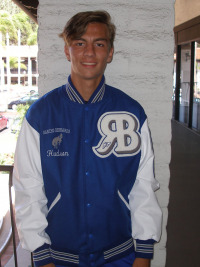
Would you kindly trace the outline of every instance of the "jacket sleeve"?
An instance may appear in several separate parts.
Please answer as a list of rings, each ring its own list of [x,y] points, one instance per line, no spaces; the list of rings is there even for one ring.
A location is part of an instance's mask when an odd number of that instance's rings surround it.
[[[32,251],[45,244],[51,244],[49,236],[44,232],[48,224],[46,218],[48,212],[47,205],[47,199],[45,195],[41,165],[39,137],[39,133],[24,119],[19,137],[18,138],[15,155],[15,159],[13,175],[13,183],[15,191],[15,200],[16,222],[22,247],[27,250]]]
[[[159,184],[154,177],[154,157],[151,139],[149,130],[148,125],[146,120],[143,125],[141,131],[141,157],[138,171],[135,183],[129,195],[129,203],[131,212],[132,228],[132,233],[133,237],[136,241],[136,257],[147,258],[153,258],[153,244],[160,239],[161,232],[162,214],[161,210],[159,206],[154,192],[159,188]]]

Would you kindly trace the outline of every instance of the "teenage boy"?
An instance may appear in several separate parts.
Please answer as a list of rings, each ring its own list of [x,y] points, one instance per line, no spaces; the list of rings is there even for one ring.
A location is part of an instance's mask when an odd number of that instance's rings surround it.
[[[61,35],[65,42],[65,52],[67,59],[71,64],[71,74],[68,79],[68,83],[48,93],[32,105],[26,114],[18,141],[15,156],[14,181],[16,196],[16,219],[21,243],[24,248],[33,251],[35,266],[74,266],[87,267],[91,266],[118,267],[148,267],[153,254],[153,244],[160,239],[161,225],[161,213],[154,192],[158,187],[158,183],[154,178],[152,145],[145,113],[141,105],[121,91],[105,84],[104,72],[107,64],[112,61],[114,46],[115,28],[108,13],[103,11],[81,12],[72,17],[66,25]],[[137,241],[135,250],[133,239]]]

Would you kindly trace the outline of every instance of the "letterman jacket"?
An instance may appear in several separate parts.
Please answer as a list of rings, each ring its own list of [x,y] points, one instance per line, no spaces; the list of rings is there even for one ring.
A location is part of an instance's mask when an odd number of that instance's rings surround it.
[[[16,220],[22,247],[33,252],[35,267],[51,263],[66,266],[78,266],[82,267],[97,266],[122,258],[131,253],[134,249],[133,239],[136,239],[136,257],[153,258],[153,243],[159,240],[161,231],[161,211],[158,205],[154,191],[159,188],[158,182],[154,179],[153,166],[154,159],[151,140],[145,113],[142,107],[134,100],[121,91],[105,84],[104,76],[88,103],[85,102],[74,87],[69,76],[68,83],[50,92],[42,97],[30,107],[23,122],[22,128],[18,139],[15,156],[14,176]]]

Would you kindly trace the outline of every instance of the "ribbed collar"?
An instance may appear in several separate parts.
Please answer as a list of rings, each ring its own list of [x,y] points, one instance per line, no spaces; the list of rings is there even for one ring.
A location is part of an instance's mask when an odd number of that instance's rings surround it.
[[[91,97],[90,97],[89,101],[86,102],[79,93],[78,91],[73,84],[71,80],[71,76],[68,77],[68,82],[66,85],[66,89],[67,95],[71,101],[76,102],[82,104],[91,103],[95,103],[100,101],[103,99],[105,91],[105,77],[103,76],[98,86],[95,90]]]

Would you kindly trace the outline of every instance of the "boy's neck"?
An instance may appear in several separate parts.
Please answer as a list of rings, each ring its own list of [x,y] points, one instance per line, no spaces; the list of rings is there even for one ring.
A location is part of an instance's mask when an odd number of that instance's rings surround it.
[[[98,86],[102,78],[101,76],[99,79],[78,79],[73,79],[73,77],[71,74],[71,79],[73,84],[79,93],[85,101],[89,101],[90,98]]]

